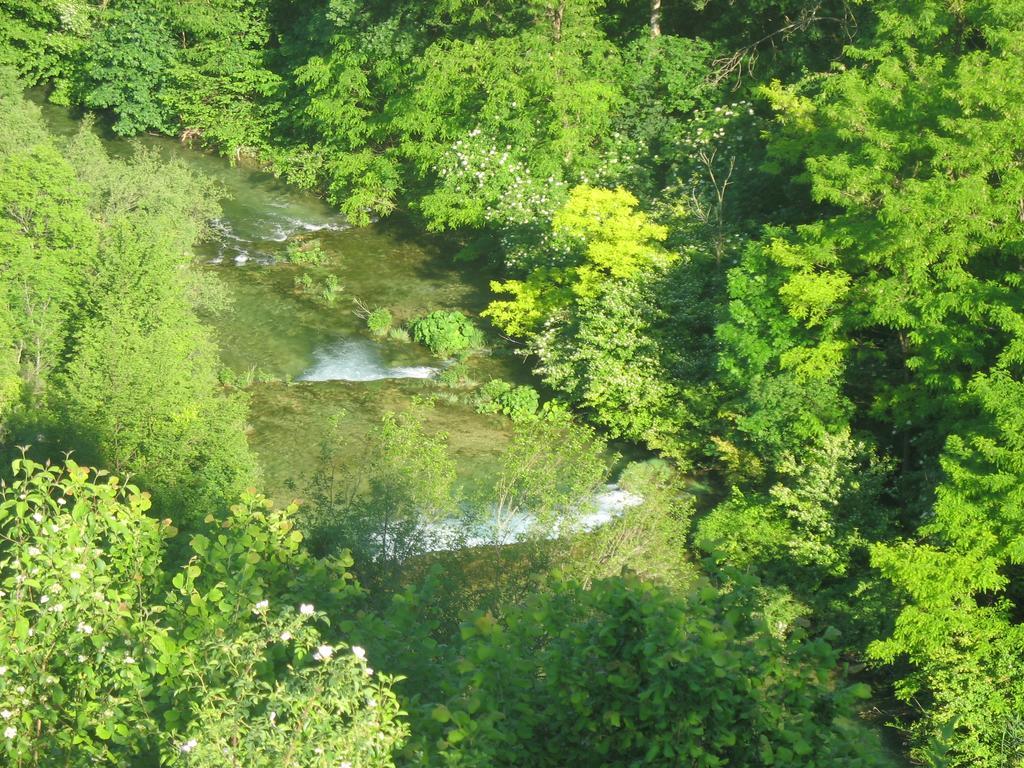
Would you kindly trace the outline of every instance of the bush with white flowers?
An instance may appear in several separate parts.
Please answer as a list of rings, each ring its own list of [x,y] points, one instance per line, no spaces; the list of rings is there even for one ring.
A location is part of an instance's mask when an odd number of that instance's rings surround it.
[[[149,496],[110,477],[103,481],[70,461],[66,468],[41,467],[20,459],[13,464],[17,479],[0,495],[0,715],[5,734],[0,743],[0,763],[19,766],[52,765],[121,764],[154,734],[155,725],[147,708],[138,703],[152,686],[152,669],[143,662],[154,639],[163,633],[153,598],[158,594],[161,537],[169,532],[169,523],[148,518]]]
[[[349,765],[353,768],[386,768],[407,733],[388,676],[374,672],[362,647],[348,648],[330,620],[358,591],[346,569],[350,559],[316,560],[309,556],[290,520],[295,508],[278,510],[256,493],[247,494],[225,519],[208,518],[209,533],[191,537],[192,558],[168,577],[163,540],[176,533],[170,522],[149,518],[149,494],[70,461],[63,467],[42,466],[24,459],[14,462],[15,481],[0,490],[0,764],[24,767],[158,764],[202,768],[229,765],[275,768]]]

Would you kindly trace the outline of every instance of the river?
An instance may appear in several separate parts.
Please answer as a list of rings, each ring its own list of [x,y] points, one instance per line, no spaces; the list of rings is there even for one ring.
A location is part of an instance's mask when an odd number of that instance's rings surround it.
[[[222,362],[245,387],[251,397],[248,439],[262,466],[264,490],[281,502],[301,495],[317,463],[333,416],[344,411],[337,456],[360,455],[368,433],[386,413],[407,410],[415,397],[435,400],[427,415],[427,428],[445,433],[463,485],[487,484],[512,433],[506,417],[476,413],[469,392],[445,387],[434,378],[444,365],[418,344],[372,337],[357,312],[356,299],[365,307],[386,307],[402,322],[436,309],[457,309],[474,316],[487,305],[490,273],[479,265],[455,263],[456,243],[448,238],[427,235],[397,220],[355,229],[319,197],[290,186],[266,172],[191,148],[169,137],[145,136],[131,140],[104,136],[110,154],[125,155],[138,143],[185,163],[191,170],[217,180],[224,192],[221,217],[210,223],[210,236],[194,248],[201,269],[226,289],[228,309],[203,318],[216,334]],[[496,378],[536,385],[525,365],[508,344],[489,331],[490,350],[472,358],[470,376],[480,383]],[[35,94],[53,131],[66,135],[78,130],[80,123],[67,110],[47,103]],[[320,265],[292,265],[284,257],[290,244],[315,242],[326,256]],[[633,501],[611,486],[597,498],[595,525]],[[329,304],[312,291],[296,290],[296,280],[304,275],[317,286],[333,279],[340,288]]]
[[[414,397],[435,397],[427,426],[446,433],[462,480],[467,483],[489,475],[512,431],[506,418],[476,413],[466,393],[439,385],[433,378],[443,363],[417,344],[372,338],[356,311],[355,298],[369,307],[386,306],[400,321],[437,309],[458,309],[475,316],[486,304],[489,273],[472,265],[457,265],[452,258],[457,247],[449,238],[427,236],[398,221],[350,228],[341,215],[318,197],[290,186],[268,173],[184,145],[169,137],[145,136],[130,140],[104,135],[104,143],[112,155],[126,155],[139,143],[216,180],[223,187],[222,216],[211,224],[211,238],[195,247],[199,264],[227,289],[229,310],[203,318],[214,330],[223,364],[242,380],[257,379],[245,387],[251,395],[249,441],[262,466],[264,488],[278,500],[300,494],[315,465],[332,416],[344,410],[341,452],[361,452],[366,434],[387,412],[406,410]],[[529,370],[506,344],[493,344],[489,353],[475,357],[471,367],[475,380],[503,379],[529,384]],[[318,266],[300,266],[281,261],[289,242],[317,240],[327,258]],[[38,92],[33,94],[53,131],[66,136],[78,130],[80,123],[68,110],[46,103]],[[295,279],[305,273],[318,285],[333,276],[341,287],[332,305],[295,289]]]

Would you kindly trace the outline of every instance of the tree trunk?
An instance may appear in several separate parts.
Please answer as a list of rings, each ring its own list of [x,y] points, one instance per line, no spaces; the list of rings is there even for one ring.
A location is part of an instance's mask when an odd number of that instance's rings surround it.
[[[662,0],[651,0],[650,31],[650,35],[652,39],[660,37],[661,33]]]

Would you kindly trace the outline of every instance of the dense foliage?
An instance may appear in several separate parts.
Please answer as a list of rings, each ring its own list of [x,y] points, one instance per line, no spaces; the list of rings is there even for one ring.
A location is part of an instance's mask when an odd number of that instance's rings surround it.
[[[340,760],[355,766],[391,766],[391,750],[407,734],[389,679],[368,666],[363,648],[345,644],[328,619],[357,595],[341,561],[311,561],[290,518],[295,510],[276,510],[262,497],[247,494],[224,518],[210,516],[207,528],[190,539],[191,558],[177,569],[162,561],[165,539],[176,534],[169,521],[150,518],[150,494],[70,462],[65,468],[43,467],[21,459],[14,461],[14,481],[0,496],[0,582],[5,595],[0,617],[0,724],[4,729],[0,748],[7,764],[20,766],[155,765],[215,766],[230,763],[252,766],[337,766]]]
[[[460,312],[437,310],[413,322],[411,327],[413,340],[423,344],[436,356],[446,358],[453,356],[463,356],[483,345],[483,335],[470,319]]]
[[[508,616],[505,628],[484,615],[463,628],[464,652],[457,694],[431,714],[444,725],[440,752],[446,766],[670,765],[715,766],[817,765],[878,766],[877,748],[846,718],[856,697],[868,695],[863,683],[838,691],[826,671],[835,664],[834,651],[824,642],[781,644],[746,618],[750,613],[739,592],[724,596],[708,585],[683,596],[629,577],[595,582],[586,591],[574,583],[553,583],[551,593],[530,598]]]
[[[88,127],[66,142],[47,133],[37,108],[22,99],[10,77],[0,80],[0,107],[8,117],[0,131],[0,248],[0,314],[9,376],[20,371],[19,380],[6,379],[0,424],[11,443],[35,442],[40,431],[49,438],[48,452],[77,448],[79,456],[146,483],[167,512],[186,513],[196,520],[225,504],[252,480],[256,469],[244,439],[245,402],[219,391],[216,352],[207,329],[197,320],[196,310],[206,294],[200,275],[188,269],[191,247],[217,209],[214,189],[179,164],[169,164],[140,149],[128,159],[111,159]]]
[[[329,441],[310,477],[301,521],[314,555],[286,537],[280,568],[315,579],[347,548],[371,596],[335,606],[347,629],[379,644],[412,730],[382,690],[383,738],[409,764],[873,765],[883,761],[856,715],[846,661],[875,686],[875,711],[901,731],[900,751],[921,765],[1003,768],[1024,757],[1021,502],[1024,479],[1024,313],[1020,262],[1024,231],[1024,5],[1023,0],[686,0],[497,0],[490,2],[227,0],[11,0],[0,7],[0,67],[0,104],[0,425],[7,453],[57,457],[63,449],[151,489],[153,498],[38,466],[18,482],[40,488],[31,504],[8,491],[0,574],[72,565],[32,559],[75,529],[39,532],[67,485],[104,519],[75,522],[122,566],[102,575],[126,616],[88,596],[67,615],[111,634],[109,649],[141,659],[146,638],[195,630],[192,662],[116,667],[39,604],[40,580],[3,605],[0,664],[48,668],[26,633],[33,624],[63,655],[44,696],[74,698],[86,712],[111,699],[110,725],[74,736],[64,710],[23,699],[5,704],[15,735],[0,743],[26,765],[81,751],[109,763],[182,745],[237,749],[244,764],[288,764],[280,729],[260,717],[269,696],[280,712],[303,712],[317,686],[360,680],[357,666],[212,666],[212,659],[262,655],[271,632],[334,632],[337,624],[284,626],[284,614],[249,619],[263,592],[294,583],[278,573],[219,615],[197,606],[224,587],[202,582],[206,561],[238,558],[233,540],[200,533],[207,513],[221,514],[258,475],[244,438],[245,400],[218,385],[216,351],[196,312],[213,290],[188,253],[216,209],[217,190],[182,167],[145,152],[110,158],[88,122],[76,137],[55,138],[20,91],[39,85],[53,102],[99,111],[99,125],[121,135],[159,131],[265,167],[323,195],[357,225],[399,211],[428,230],[448,230],[458,263],[496,277],[488,308],[434,310],[400,328],[386,308],[365,312],[374,336],[413,337],[440,358],[461,358],[440,376],[450,400],[517,423],[507,446],[495,447],[496,480],[463,488],[457,459],[420,411],[386,416],[350,465]],[[586,502],[605,480],[609,439],[658,455],[628,469],[644,502],[592,532]],[[484,345],[521,351],[539,380],[533,388],[492,378],[469,394]],[[193,533],[194,575],[159,545],[166,517]],[[335,312],[340,286],[301,274],[295,285]],[[177,709],[168,692],[205,687],[242,693]],[[358,716],[328,739],[368,739]],[[330,727],[330,702],[319,702],[310,732]],[[318,246],[291,250],[295,263],[317,263]],[[436,541],[472,547],[440,555]]]

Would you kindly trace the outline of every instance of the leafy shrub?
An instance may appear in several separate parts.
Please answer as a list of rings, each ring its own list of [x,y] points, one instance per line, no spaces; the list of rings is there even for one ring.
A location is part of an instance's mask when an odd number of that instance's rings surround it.
[[[315,287],[315,280],[307,273],[303,272],[302,274],[298,275],[294,278],[294,286],[296,291],[303,293],[310,293]]]
[[[847,686],[834,679],[838,654],[823,640],[781,643],[748,618],[746,590],[722,593],[710,586],[683,595],[629,575],[595,582],[589,590],[573,582],[554,582],[551,592],[536,594],[509,613],[503,626],[487,614],[462,627],[464,643],[456,694],[432,710],[442,765],[551,768],[566,766],[728,766],[732,768],[826,765],[850,768],[886,765],[875,740],[854,722],[856,700],[869,694],[865,684]]]
[[[387,308],[379,307],[369,313],[366,318],[367,327],[371,334],[377,337],[383,337],[387,335],[392,328],[393,322],[393,317],[391,312]]]
[[[474,325],[472,321],[460,312],[437,310],[416,321],[412,325],[413,338],[428,347],[434,355],[445,358],[468,353],[483,346],[484,340],[482,332]]]
[[[321,300],[330,305],[334,303],[342,289],[340,282],[336,276],[332,274],[328,274],[321,288],[320,295]]]
[[[476,408],[479,413],[502,413],[518,423],[530,420],[537,416],[539,405],[539,396],[536,390],[528,386],[517,386],[500,379],[494,379],[483,386],[478,394]]]
[[[307,265],[321,265],[327,256],[318,240],[313,240],[308,242],[296,241],[290,241],[286,247],[285,256],[287,261],[294,264]]]
[[[444,386],[456,388],[457,387],[463,387],[471,385],[472,381],[469,375],[469,367],[463,362],[458,362],[443,369],[437,376],[437,381]]]
[[[401,327],[392,327],[387,334],[389,340],[404,343],[409,343],[411,339],[408,329]]]
[[[649,489],[670,482],[673,477],[673,466],[663,459],[656,459],[630,462],[622,471],[618,479],[619,487],[629,492],[645,495]]]
[[[153,684],[154,668],[145,661],[156,638],[163,634],[154,601],[160,587],[159,571],[162,537],[172,532],[168,520],[162,523],[148,517],[149,495],[115,481],[90,483],[88,471],[69,462],[66,472],[18,459],[12,467],[19,476],[0,496],[0,637],[0,710],[6,738],[0,739],[0,763],[11,766],[121,764],[154,736],[155,724],[138,702]]]
[[[182,765],[203,768],[226,765],[225,752],[238,764],[260,768],[328,767],[346,762],[366,768],[388,768],[391,751],[406,735],[388,677],[372,672],[361,649],[349,648],[336,631],[338,614],[359,593],[346,569],[351,559],[313,560],[291,522],[295,509],[275,510],[265,498],[249,493],[224,519],[208,518],[209,531],[191,538],[191,557],[168,584],[162,569],[164,539],[176,533],[169,521],[149,518],[150,495],[69,461],[66,468],[44,467],[26,460],[14,461],[15,480],[0,493],[0,764],[13,766]]]

